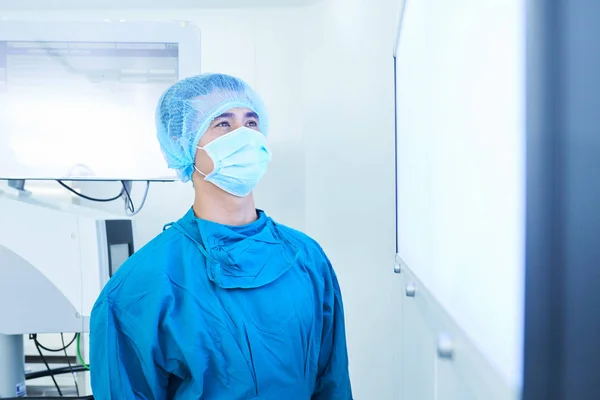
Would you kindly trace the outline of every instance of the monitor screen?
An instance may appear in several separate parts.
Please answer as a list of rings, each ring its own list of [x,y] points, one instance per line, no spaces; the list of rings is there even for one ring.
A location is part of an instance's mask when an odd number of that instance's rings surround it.
[[[130,252],[130,246],[125,243],[121,244],[113,244],[109,246],[110,256],[110,261],[109,272],[111,278],[116,272],[131,255]]]
[[[132,221],[130,220],[105,220],[106,239],[108,247],[108,259],[109,277],[112,277],[122,265],[134,252],[134,245]]]
[[[175,178],[175,173],[167,168],[160,151],[155,131],[155,109],[162,92],[179,79],[180,47],[176,42],[52,41],[0,41],[0,179],[95,179],[170,180]]]

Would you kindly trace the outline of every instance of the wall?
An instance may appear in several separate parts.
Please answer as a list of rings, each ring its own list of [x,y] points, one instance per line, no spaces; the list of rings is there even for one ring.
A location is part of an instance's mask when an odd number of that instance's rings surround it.
[[[358,0],[328,0],[306,8],[246,10],[141,10],[1,12],[0,17],[41,20],[48,19],[181,19],[194,21],[203,32],[202,70],[223,72],[241,76],[256,88],[266,100],[272,114],[272,130],[270,138],[274,153],[274,162],[256,193],[258,205],[278,220],[305,231],[320,241],[336,268],[344,292],[352,377],[356,399],[391,399],[395,388],[396,347],[394,341],[399,318],[391,274],[394,251],[393,71],[392,57],[398,0],[385,0],[371,4]],[[188,184],[157,184],[152,186],[146,207],[136,219],[136,239],[139,247],[160,232],[163,224],[177,218],[190,206],[193,192]],[[119,189],[115,185],[85,184],[86,194],[105,196]],[[110,204],[113,210],[121,212],[122,204]]]
[[[394,127],[393,48],[399,2],[388,0],[369,1],[351,0],[333,0],[319,4],[309,11],[308,17],[310,29],[305,31],[304,90],[306,113],[304,135],[306,149],[306,228],[321,241],[337,269],[344,292],[355,394],[355,399],[390,399],[399,385],[399,371],[396,363],[400,310],[392,273],[395,248],[394,198]]]

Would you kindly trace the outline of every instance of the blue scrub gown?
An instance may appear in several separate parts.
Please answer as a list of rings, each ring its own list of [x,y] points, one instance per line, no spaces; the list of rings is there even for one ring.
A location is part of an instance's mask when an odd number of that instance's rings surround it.
[[[133,255],[109,281],[94,306],[91,317],[90,349],[91,381],[96,400],[119,399],[235,400],[242,399],[283,400],[351,400],[342,298],[337,279],[330,263],[320,246],[306,235],[274,222],[263,211],[258,211],[258,221],[239,227],[225,226],[196,218],[191,209],[185,216]]]

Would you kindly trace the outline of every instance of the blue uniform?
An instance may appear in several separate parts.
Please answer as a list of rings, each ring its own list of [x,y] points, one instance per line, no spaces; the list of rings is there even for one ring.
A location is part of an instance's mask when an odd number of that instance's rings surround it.
[[[196,218],[191,209],[185,216],[132,256],[109,281],[96,303],[91,315],[90,356],[92,387],[96,400],[117,399],[235,400],[240,399],[284,400],[351,400],[342,298],[335,274],[325,254],[317,243],[305,235],[275,222],[259,211],[257,221],[241,227],[225,226]]]

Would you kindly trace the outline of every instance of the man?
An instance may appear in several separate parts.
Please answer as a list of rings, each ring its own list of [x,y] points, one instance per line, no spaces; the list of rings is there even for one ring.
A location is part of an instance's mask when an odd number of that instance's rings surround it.
[[[261,100],[244,81],[226,75],[208,74],[182,80],[167,90],[160,100],[157,110],[158,137],[168,166],[177,170],[182,181],[194,180],[195,203],[185,216],[132,256],[109,281],[93,308],[91,319],[90,352],[92,388],[96,399],[177,399],[348,400],[352,398],[349,376],[342,299],[335,273],[320,246],[307,236],[275,222],[255,207],[252,190],[262,177],[271,158],[265,139],[268,128],[267,115]]]

